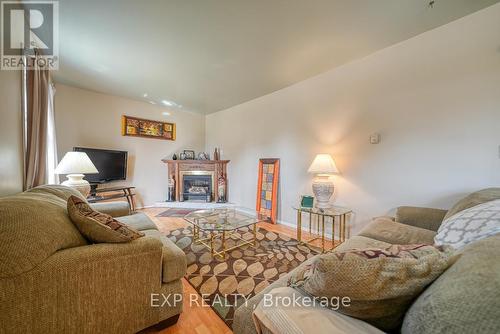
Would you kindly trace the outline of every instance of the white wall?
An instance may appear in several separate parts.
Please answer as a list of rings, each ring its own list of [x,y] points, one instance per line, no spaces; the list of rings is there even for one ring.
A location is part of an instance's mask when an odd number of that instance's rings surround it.
[[[361,59],[268,95],[208,116],[206,126],[206,149],[212,151],[214,146],[221,146],[223,158],[231,160],[228,173],[231,200],[248,207],[255,207],[258,158],[281,158],[280,212],[279,219],[295,224],[295,216],[291,208],[301,194],[311,193],[311,176],[305,171],[317,152],[332,153],[343,175],[336,177],[336,204],[352,207],[355,212],[355,224],[352,233],[356,232],[374,216],[385,214],[400,205],[411,205],[447,208],[465,193],[485,187],[500,185],[500,3],[491,7]],[[377,145],[369,145],[369,134],[380,131],[383,140]]]
[[[147,103],[110,95],[97,93],[60,84],[57,84],[55,102],[57,138],[59,159],[75,146],[109,149],[124,150],[128,151],[129,157],[127,181],[114,184],[126,183],[137,187],[138,201],[139,206],[147,206],[165,200],[167,191],[167,166],[160,160],[184,149],[192,149],[198,152],[204,150],[205,126],[205,120],[203,115],[186,112],[178,112]],[[156,120],[163,120],[176,123],[177,131],[177,137],[176,141],[121,136],[121,115],[133,116]],[[171,116],[161,115],[165,111],[169,111]]]
[[[0,114],[1,118],[0,125],[0,196],[13,194],[22,191],[23,180],[22,131],[21,94],[21,71],[0,71]]]

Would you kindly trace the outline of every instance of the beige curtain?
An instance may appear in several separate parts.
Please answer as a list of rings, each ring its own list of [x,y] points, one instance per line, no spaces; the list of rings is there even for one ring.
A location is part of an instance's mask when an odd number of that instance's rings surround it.
[[[25,69],[23,72],[23,108],[24,162],[24,189],[26,190],[43,184],[52,183],[58,183],[53,172],[57,161],[56,150],[54,111],[54,90],[49,70],[35,66],[33,69]]]

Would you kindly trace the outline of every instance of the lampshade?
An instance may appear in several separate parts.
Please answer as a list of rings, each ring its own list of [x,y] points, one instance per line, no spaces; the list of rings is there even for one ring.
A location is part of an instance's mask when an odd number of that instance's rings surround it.
[[[338,174],[339,172],[332,157],[328,154],[318,154],[313,161],[308,170],[309,173],[316,174]]]
[[[98,171],[88,156],[85,152],[67,152],[63,158],[59,163],[55,170],[55,174],[93,174],[98,173]]]

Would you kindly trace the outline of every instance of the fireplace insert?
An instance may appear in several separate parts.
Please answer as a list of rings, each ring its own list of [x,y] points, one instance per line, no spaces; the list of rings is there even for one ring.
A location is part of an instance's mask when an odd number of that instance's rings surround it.
[[[211,175],[183,175],[182,198],[184,201],[189,200],[198,200],[202,201],[211,202],[212,200],[212,180]]]

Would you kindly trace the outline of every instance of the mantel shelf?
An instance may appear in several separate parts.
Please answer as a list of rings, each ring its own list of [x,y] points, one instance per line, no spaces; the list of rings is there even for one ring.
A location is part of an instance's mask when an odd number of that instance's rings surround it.
[[[227,163],[231,160],[176,160],[162,159],[162,162],[167,163],[182,163],[203,164],[214,164]]]

